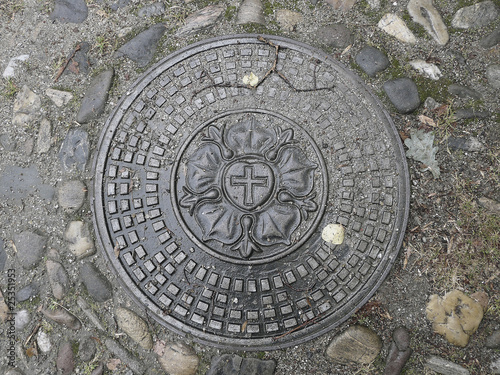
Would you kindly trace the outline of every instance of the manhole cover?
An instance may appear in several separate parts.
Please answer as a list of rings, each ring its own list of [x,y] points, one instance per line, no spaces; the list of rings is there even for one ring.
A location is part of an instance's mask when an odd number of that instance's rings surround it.
[[[408,176],[404,153],[397,133],[387,113],[358,77],[318,50],[287,38],[240,35],[209,40],[189,46],[165,58],[134,84],[107,121],[96,155],[93,206],[96,230],[104,252],[121,281],[139,303],[145,305],[156,319],[178,333],[191,335],[198,341],[221,347],[254,350],[276,349],[300,343],[335,328],[370,298],[385,277],[398,254],[407,221],[409,193]],[[344,243],[336,246],[321,239],[324,227],[337,223],[345,226]]]

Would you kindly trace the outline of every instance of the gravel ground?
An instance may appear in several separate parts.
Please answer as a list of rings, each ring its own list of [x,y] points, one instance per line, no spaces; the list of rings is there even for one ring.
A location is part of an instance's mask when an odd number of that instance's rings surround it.
[[[179,48],[210,37],[250,32],[282,35],[322,48],[360,76],[388,109],[403,141],[418,129],[434,133],[440,176],[436,179],[423,163],[408,158],[412,190],[409,224],[401,251],[392,271],[370,302],[345,323],[324,336],[285,350],[254,353],[236,353],[242,356],[277,360],[276,374],[382,374],[394,329],[402,325],[409,329],[413,353],[404,370],[404,374],[434,374],[424,365],[431,354],[465,367],[472,374],[491,374],[490,364],[499,358],[499,350],[485,347],[485,337],[500,329],[500,251],[499,214],[486,198],[500,203],[500,161],[499,86],[486,75],[488,66],[499,63],[500,52],[498,44],[485,49],[480,42],[500,26],[499,17],[484,26],[462,29],[450,26],[457,9],[476,3],[472,1],[435,0],[435,4],[448,28],[450,39],[445,46],[437,44],[421,26],[411,20],[407,10],[408,1],[380,1],[380,7],[373,8],[374,1],[358,1],[351,10],[343,12],[320,0],[316,3],[304,0],[264,1],[265,25],[237,25],[239,0],[219,1],[224,10],[219,20],[208,29],[186,37],[177,37],[176,33],[190,14],[215,2],[174,0],[164,3],[165,11],[160,15],[142,16],[138,14],[154,2],[132,0],[116,10],[108,0],[87,0],[88,15],[82,23],[64,23],[50,18],[55,3],[42,0],[4,0],[0,7],[0,69],[4,71],[12,58],[28,54],[26,61],[18,61],[12,78],[2,78],[0,102],[0,195],[0,266],[6,252],[5,266],[0,276],[0,288],[5,298],[11,285],[17,292],[29,284],[36,284],[39,290],[24,302],[16,302],[15,311],[28,310],[31,317],[26,327],[16,330],[16,366],[27,374],[55,374],[60,344],[71,340],[76,357],[75,373],[86,374],[101,360],[106,366],[106,373],[129,374],[129,369],[112,361],[116,356],[104,344],[106,337],[112,336],[140,358],[148,374],[164,373],[154,352],[139,346],[117,328],[115,310],[119,305],[130,309],[146,320],[155,341],[184,342],[192,346],[201,361],[196,374],[206,374],[213,356],[228,352],[204,346],[171,333],[155,322],[123,292],[115,276],[108,269],[100,250],[83,260],[70,251],[65,233],[70,222],[81,221],[90,225],[91,237],[93,233],[90,207],[86,196],[82,207],[76,201],[86,192],[62,190],[67,181],[80,180],[89,188],[92,177],[91,162],[82,170],[65,171],[60,162],[60,150],[70,127],[87,131],[90,159],[94,154],[99,135],[107,117],[126,90],[148,67]],[[478,330],[465,348],[453,346],[434,332],[425,315],[426,305],[431,294],[442,295],[455,288],[469,294],[484,290],[489,296],[489,304]],[[355,323],[372,328],[382,340],[384,347],[373,363],[341,365],[329,360],[324,352],[334,336]],[[112,66],[115,74],[103,115],[83,125],[76,122],[77,113],[92,78]],[[150,63],[143,67],[125,57],[115,57],[114,52],[140,32],[157,23],[165,24],[166,30]],[[421,105],[411,114],[401,114],[389,100],[382,87],[385,81],[405,76],[412,78],[418,87]],[[25,231],[43,234],[47,249],[55,249],[59,255],[44,253],[34,267],[22,267],[15,237]],[[111,284],[114,296],[99,303],[82,282],[79,272],[82,262],[90,259]],[[355,63],[355,57],[368,44],[386,53],[390,62],[389,68],[371,78]],[[395,13],[402,17],[418,39],[416,44],[402,42],[379,29],[376,25],[385,13]],[[47,319],[39,312],[42,305],[54,308],[61,306],[77,315],[84,323],[84,329],[72,330]],[[40,103],[28,121],[15,121],[14,102],[25,85],[40,98]],[[54,299],[54,289],[48,283],[47,259],[55,259],[65,268],[68,282],[61,299]],[[352,33],[352,39],[346,38],[344,46],[336,47],[318,30],[332,24],[342,24]],[[438,65],[443,75],[436,81],[424,77],[408,64],[417,58]],[[66,62],[81,42],[89,43],[87,74],[82,65],[67,68]],[[79,297],[88,302],[105,328],[105,332],[97,330],[76,304]],[[276,20],[280,9],[286,9],[302,14],[302,19],[289,30]],[[36,328],[47,333],[52,346],[46,353],[42,351],[39,343],[35,354],[30,334]],[[50,88],[72,93],[72,100],[58,107],[45,92]],[[450,84],[461,84],[481,94],[478,98],[460,97],[449,92]],[[489,113],[485,118],[457,119],[458,110],[468,108]],[[99,350],[87,361],[81,349],[86,337],[91,337]],[[422,104],[429,96],[441,104],[433,111]],[[43,118],[49,120],[52,129],[47,133],[41,131]],[[452,139],[464,139],[469,146],[456,148]],[[7,340],[2,337],[0,352],[7,353]],[[7,369],[8,359],[2,354],[0,364]],[[472,141],[481,143],[479,151],[469,145]],[[28,246],[35,248],[42,240],[34,239]],[[2,323],[0,331],[4,335],[9,323]],[[61,196],[70,196],[72,202],[61,201]]]

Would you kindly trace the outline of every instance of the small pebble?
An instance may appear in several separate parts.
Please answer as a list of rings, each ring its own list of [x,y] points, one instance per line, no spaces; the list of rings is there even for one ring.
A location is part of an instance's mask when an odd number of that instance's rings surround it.
[[[68,226],[65,232],[65,238],[69,243],[68,247],[72,254],[79,259],[89,256],[95,253],[94,243],[91,237],[89,229],[88,224],[81,221],[72,221]]]
[[[119,328],[125,332],[129,337],[137,343],[143,348],[147,350],[152,349],[153,345],[152,337],[148,329],[147,323],[135,313],[125,308],[117,308],[115,312],[117,321]]]
[[[493,32],[481,39],[479,43],[480,43],[481,47],[488,49],[493,47],[500,43],[500,26],[493,31]]]
[[[77,123],[87,123],[97,118],[104,112],[109,90],[113,81],[114,71],[112,68],[99,73],[96,77],[94,77],[82,100],[80,108],[76,118]],[[147,55],[147,51],[143,51],[143,55]],[[154,54],[154,49],[151,53]],[[148,65],[146,64],[141,66]]]
[[[377,73],[386,69],[389,65],[389,61],[386,55],[382,52],[376,48],[370,46],[366,46],[356,55],[355,62],[360,66],[363,71],[371,77],[374,77]]]
[[[461,366],[452,362],[436,356],[432,356],[427,359],[425,366],[438,373],[444,375],[470,375],[470,372],[468,370]]]
[[[28,231],[24,231],[14,236],[14,242],[16,249],[16,255],[18,260],[22,267],[26,269],[30,269],[36,267],[43,257],[45,253],[47,238],[44,236]]]
[[[40,328],[37,334],[37,343],[39,348],[41,352],[45,354],[49,352],[51,352],[50,351],[52,347],[49,336],[42,330]]]
[[[400,78],[394,80],[388,81],[384,83],[383,88],[391,102],[399,112],[405,114],[410,113],[417,109],[420,104],[420,100],[416,84],[410,78]]]
[[[488,82],[492,87],[496,89],[500,89],[500,65],[496,64],[492,65],[489,65],[486,70],[486,76],[488,80]]]
[[[194,350],[189,346],[180,342],[176,343],[171,343],[166,345],[161,355],[159,355],[158,360],[161,366],[166,373],[173,375],[195,375],[198,368],[199,359]],[[206,373],[210,375],[210,370]]]
[[[87,337],[81,341],[79,346],[78,355],[80,361],[85,362],[90,362],[94,357],[96,353],[96,343],[94,339],[90,337]]]
[[[63,210],[69,213],[73,213],[81,208],[85,200],[87,190],[83,182],[76,180],[67,181],[60,185],[58,189],[58,200],[59,204]]]
[[[59,158],[63,171],[67,173],[76,170],[84,173],[89,156],[89,149],[90,145],[89,141],[88,134],[85,130],[78,128],[71,128],[68,132],[64,140],[59,153]]]
[[[84,22],[87,18],[88,14],[88,9],[85,0],[55,0],[54,10],[50,15],[50,19],[58,21],[62,23],[80,23]]]
[[[498,11],[496,6],[493,1],[483,1],[470,6],[465,7],[458,10],[453,18],[451,23],[452,27],[457,28],[467,29],[472,28],[478,28],[483,27],[494,21],[498,16]]]
[[[95,266],[95,265],[89,262],[84,262],[80,267],[80,277],[88,292],[97,302],[104,302],[108,300],[112,297],[112,287],[109,281],[105,277]]]
[[[343,49],[350,45],[354,42],[354,38],[352,32],[345,26],[341,24],[335,24],[322,27],[316,32],[316,37],[319,42],[327,46],[327,47]]]
[[[72,344],[69,342],[63,342],[60,347],[56,361],[56,366],[58,370],[58,374],[64,375],[68,375],[72,374],[75,367],[75,361],[74,354],[72,348]]]
[[[69,328],[74,330],[78,330],[81,328],[81,324],[78,318],[66,310],[62,308],[48,309],[43,308],[41,311],[44,316],[52,320],[57,323],[65,326]]]
[[[165,6],[162,2],[157,2],[143,7],[139,10],[138,15],[140,17],[150,17],[159,16],[165,13]]]
[[[237,24],[246,24],[253,23],[258,24],[265,25],[265,21],[263,13],[263,6],[261,0],[244,0],[241,4],[239,8],[237,20]]]
[[[486,338],[485,346],[488,348],[492,349],[496,349],[500,348],[500,330],[496,330],[498,331],[495,331]]]
[[[448,92],[455,95],[459,96],[461,98],[466,99],[470,98],[475,100],[479,100],[481,99],[481,95],[476,91],[468,87],[461,85],[457,84],[453,84],[448,87]]]
[[[382,349],[382,342],[379,336],[372,330],[363,326],[356,325],[348,328],[347,330],[336,336],[334,338],[326,350],[326,356],[334,362],[341,363],[347,363],[352,362],[366,364],[370,363],[375,359]]]
[[[37,284],[35,283],[30,283],[16,292],[16,296],[15,297],[17,302],[23,302],[28,300],[33,297],[37,296],[39,292],[39,288]]]
[[[30,313],[26,310],[19,310],[15,315],[15,326],[16,330],[20,332],[21,331],[27,326],[31,319]]]
[[[53,294],[56,299],[62,299],[65,295],[69,287],[70,281],[67,273],[62,264],[58,262],[51,259],[48,259],[46,263],[47,274],[52,291]]]

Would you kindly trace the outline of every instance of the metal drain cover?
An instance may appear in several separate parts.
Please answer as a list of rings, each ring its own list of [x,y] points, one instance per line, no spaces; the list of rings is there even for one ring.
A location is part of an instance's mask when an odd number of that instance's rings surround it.
[[[94,164],[95,172],[93,206],[96,232],[111,266],[138,303],[145,305],[159,322],[179,333],[189,335],[201,342],[230,349],[271,350],[301,343],[335,328],[371,297],[389,271],[400,248],[408,217],[409,184],[404,152],[397,133],[387,113],[359,78],[317,49],[292,40],[273,36],[237,35],[203,41],[173,53],[152,68],[132,86],[108,120],[102,134]],[[322,240],[322,230],[331,223],[343,224],[346,234],[343,244],[335,246]]]

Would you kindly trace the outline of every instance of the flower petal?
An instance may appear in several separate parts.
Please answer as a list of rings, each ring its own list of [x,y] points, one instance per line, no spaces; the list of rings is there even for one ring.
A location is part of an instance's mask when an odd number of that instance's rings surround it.
[[[317,165],[309,160],[303,151],[296,147],[287,147],[279,154],[277,163],[279,168],[281,180],[281,185],[288,190],[294,195],[299,196],[305,196],[311,192],[314,184],[314,179],[313,175]]]
[[[227,146],[239,155],[250,154],[264,154],[276,143],[276,132],[271,128],[261,125],[253,116],[240,122],[229,128],[226,133],[226,142]]]
[[[196,209],[194,215],[203,232],[203,241],[212,239],[219,241],[225,244],[232,244],[240,237],[242,232],[241,223],[241,216],[240,212],[227,205],[222,202],[212,203],[214,202],[207,202],[199,205]]]
[[[187,171],[186,174],[186,182],[189,188],[196,193],[201,193],[205,191],[210,187],[216,185],[216,179],[218,172],[221,168],[222,158],[219,147],[212,143],[206,143],[196,150],[189,158],[186,164]]]
[[[293,205],[285,204],[279,204],[277,202],[267,209],[267,210],[256,215],[255,222],[252,233],[255,239],[259,244],[268,246],[279,243],[283,243],[289,245],[291,241],[291,235],[300,224],[300,212],[298,208]]]

